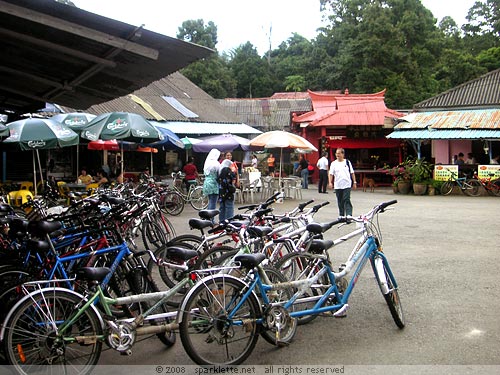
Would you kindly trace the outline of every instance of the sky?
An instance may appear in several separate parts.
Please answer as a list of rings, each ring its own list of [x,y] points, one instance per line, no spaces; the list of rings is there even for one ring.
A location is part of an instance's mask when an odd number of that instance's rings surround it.
[[[323,26],[321,14],[319,10],[319,0],[252,0],[248,1],[232,0],[185,0],[177,1],[155,0],[72,0],[76,6],[85,10],[137,26],[144,24],[146,29],[175,38],[178,30],[184,20],[203,19],[206,25],[211,20],[217,25],[218,43],[216,47],[219,52],[231,50],[249,41],[256,47],[260,55],[264,55],[269,48],[270,41],[272,50],[277,48],[281,42],[286,41],[295,32],[310,40],[317,35],[317,28]],[[422,0],[423,5],[430,10],[439,21],[445,16],[450,15],[460,27],[465,21],[466,14],[476,0]]]

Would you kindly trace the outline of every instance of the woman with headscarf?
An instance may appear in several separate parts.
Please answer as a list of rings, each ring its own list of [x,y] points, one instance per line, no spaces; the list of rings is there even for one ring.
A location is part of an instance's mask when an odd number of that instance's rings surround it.
[[[224,220],[232,218],[234,215],[234,199],[236,190],[237,172],[235,173],[232,166],[233,162],[228,158],[221,163],[219,174],[219,198],[220,202],[219,215],[219,222],[223,222]]]
[[[211,210],[216,209],[219,193],[218,176],[220,168],[220,163],[217,161],[220,155],[220,151],[216,149],[212,149],[209,153],[205,161],[204,166],[204,173],[205,177],[203,187],[203,192],[205,196],[208,196],[209,202],[207,209]]]

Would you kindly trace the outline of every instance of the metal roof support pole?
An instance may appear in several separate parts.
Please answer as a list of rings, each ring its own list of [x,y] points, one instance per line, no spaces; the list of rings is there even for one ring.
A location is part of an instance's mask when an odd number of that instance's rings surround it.
[[[420,159],[421,157],[421,140],[419,139],[412,139],[410,140],[409,140],[414,150],[417,154],[417,158]]]

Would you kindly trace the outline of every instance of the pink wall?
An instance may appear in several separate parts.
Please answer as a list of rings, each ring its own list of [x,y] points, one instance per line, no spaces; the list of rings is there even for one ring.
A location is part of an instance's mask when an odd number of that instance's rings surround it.
[[[436,164],[442,163],[443,164],[451,164],[453,155],[457,155],[461,152],[466,156],[468,152],[471,152],[472,148],[472,141],[468,140],[434,140],[432,144],[432,153]]]

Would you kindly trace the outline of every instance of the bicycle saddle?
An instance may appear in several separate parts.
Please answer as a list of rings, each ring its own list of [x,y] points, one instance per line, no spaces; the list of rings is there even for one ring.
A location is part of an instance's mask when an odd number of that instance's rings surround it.
[[[273,231],[273,228],[272,228],[268,226],[252,226],[247,229],[247,231],[250,235],[252,237],[259,237],[259,238],[267,236],[269,233]]]
[[[200,210],[198,214],[201,219],[204,219],[209,220],[215,217],[220,214],[219,210],[215,209],[211,210]]]
[[[185,261],[197,256],[198,256],[198,252],[195,250],[178,247],[169,247],[167,248],[167,252],[166,254],[168,259],[179,259]]]
[[[107,276],[110,271],[111,270],[107,267],[82,267],[76,271],[76,280],[87,280],[101,282]]]
[[[263,261],[267,257],[263,254],[261,253],[258,253],[254,254],[242,254],[235,257],[235,262],[239,262],[242,266],[242,267],[249,268],[253,268],[255,267]]]
[[[334,242],[331,240],[313,240],[308,250],[313,253],[319,254],[327,250],[332,246]]]
[[[191,218],[189,221],[189,225],[191,229],[196,229],[201,230],[210,227],[214,226],[213,225],[212,221],[208,220],[204,220],[195,218]]]

